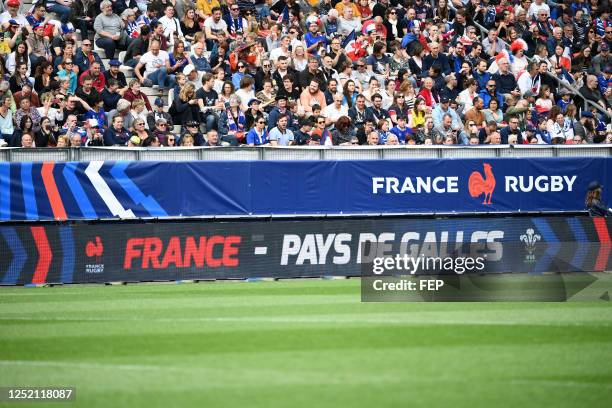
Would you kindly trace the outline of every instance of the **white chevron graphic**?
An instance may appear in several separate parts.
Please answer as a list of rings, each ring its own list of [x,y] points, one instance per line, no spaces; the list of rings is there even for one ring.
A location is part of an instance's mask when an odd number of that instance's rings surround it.
[[[131,209],[126,210],[117,199],[110,188],[99,174],[100,169],[104,163],[103,161],[91,161],[85,171],[85,173],[98,193],[113,215],[122,218],[136,218]]]

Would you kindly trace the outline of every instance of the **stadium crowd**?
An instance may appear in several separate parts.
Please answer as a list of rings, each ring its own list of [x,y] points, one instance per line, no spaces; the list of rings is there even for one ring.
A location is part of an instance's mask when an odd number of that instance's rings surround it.
[[[23,4],[18,0],[8,0],[0,6],[1,31],[0,146],[19,147],[117,146],[356,145],[432,144],[436,145],[612,143],[612,58],[612,22],[608,0],[320,0],[76,0],[47,0],[34,4]]]

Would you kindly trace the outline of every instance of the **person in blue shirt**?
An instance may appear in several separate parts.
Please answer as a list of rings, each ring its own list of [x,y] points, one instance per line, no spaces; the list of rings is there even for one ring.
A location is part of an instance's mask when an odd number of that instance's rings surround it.
[[[281,146],[287,146],[295,144],[293,132],[287,128],[288,122],[288,115],[282,114],[278,119],[277,126],[270,131],[269,136],[270,144],[274,146],[278,145]]]
[[[193,63],[196,68],[197,72],[211,72],[212,69],[209,62],[204,54],[204,45],[200,42],[199,42],[192,45],[192,54],[190,57],[191,63]]]
[[[319,27],[316,21],[311,21],[308,26],[308,32],[304,36],[304,40],[306,44],[307,48],[307,52],[312,55],[318,55],[318,50],[320,46],[327,46],[327,38],[319,32]]]
[[[251,76],[247,71],[247,66],[245,62],[241,61],[240,61],[237,66],[237,71],[232,75],[231,79],[233,86],[234,84],[235,89],[240,89],[240,83],[243,77],[247,76]]]
[[[130,137],[130,133],[123,126],[123,117],[120,115],[116,115],[112,121],[112,126],[108,128],[105,132],[103,137],[105,146],[126,145]]]
[[[412,134],[412,130],[406,126],[406,117],[400,114],[397,118],[397,125],[391,128],[390,132],[397,136],[398,140],[401,144],[405,143],[407,139],[410,139]]]
[[[73,66],[73,62],[71,59],[67,59],[62,63],[63,69],[59,70],[57,75],[59,79],[66,78],[69,84],[68,86],[67,93],[71,95],[75,93],[77,86],[77,77],[76,73],[72,70]]]
[[[497,88],[496,82],[492,79],[488,79],[485,90],[480,91],[478,95],[483,99],[484,103],[484,107],[488,109],[490,100],[494,98],[498,99],[498,106],[503,106],[504,102],[504,97],[501,93],[497,91],[496,86]]]
[[[477,83],[478,87],[478,91],[486,91],[486,86],[487,82],[491,79],[491,74],[487,70],[487,61],[481,59],[476,63],[476,68],[473,72],[473,76]]]
[[[268,133],[266,129],[266,122],[264,118],[260,116],[254,123],[254,125],[249,131],[246,138],[248,146],[257,146],[261,145],[268,144]]]

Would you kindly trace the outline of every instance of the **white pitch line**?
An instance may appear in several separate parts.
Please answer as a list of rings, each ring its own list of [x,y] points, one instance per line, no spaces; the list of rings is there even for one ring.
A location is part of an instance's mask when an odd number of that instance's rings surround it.
[[[372,316],[350,317],[339,315],[326,317],[314,316],[293,316],[289,315],[273,317],[269,316],[235,317],[175,317],[159,318],[143,316],[138,318],[129,316],[123,317],[54,317],[4,316],[0,317],[0,321],[52,321],[77,322],[81,321],[88,322],[119,322],[123,321],[130,322],[200,322],[223,323],[300,323],[319,324],[323,323],[336,324],[346,323],[363,324],[376,324],[383,325],[387,324],[400,325],[475,325],[532,326],[612,326],[612,321],[593,321],[585,322],[565,321],[533,322],[529,321],[511,320],[502,321],[498,320],[484,320],[476,318],[472,320],[459,320],[455,319],[441,320],[436,317],[429,317],[425,315],[419,318],[408,316],[404,318],[390,318],[386,316]]]
[[[127,364],[104,364],[88,362],[54,361],[10,360],[0,360],[0,366],[44,367],[76,369],[112,370],[135,371],[161,371],[166,372],[189,373],[207,371],[197,367],[187,367],[183,368],[170,366]],[[499,379],[489,379],[488,382],[502,382],[506,384],[517,385],[533,385],[548,386],[558,388],[597,388],[612,389],[612,384],[604,383],[551,380],[540,379],[528,380],[509,380],[501,378]],[[420,377],[412,380],[421,383],[467,383],[475,380],[466,378],[452,378],[436,377],[431,379]],[[349,383],[351,379],[347,379]],[[392,383],[394,379],[390,379]]]
[[[55,367],[66,368],[102,369],[119,370],[144,370],[175,371],[184,372],[189,370],[180,369],[173,367],[168,367],[152,365],[117,364],[110,364],[88,363],[80,362],[58,361],[44,361],[22,360],[0,360],[0,366],[12,366],[10,365],[19,366]]]

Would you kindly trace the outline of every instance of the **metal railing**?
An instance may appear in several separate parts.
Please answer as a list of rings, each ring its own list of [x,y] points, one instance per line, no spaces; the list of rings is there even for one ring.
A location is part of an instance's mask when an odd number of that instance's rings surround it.
[[[111,161],[123,160],[128,161],[239,161],[270,160],[288,161],[303,160],[371,160],[481,158],[560,157],[612,157],[612,145],[594,145],[512,145],[490,146],[393,146],[325,147],[321,146],[287,147],[228,147],[160,148],[97,147],[67,148],[0,148],[0,162],[24,162]]]

